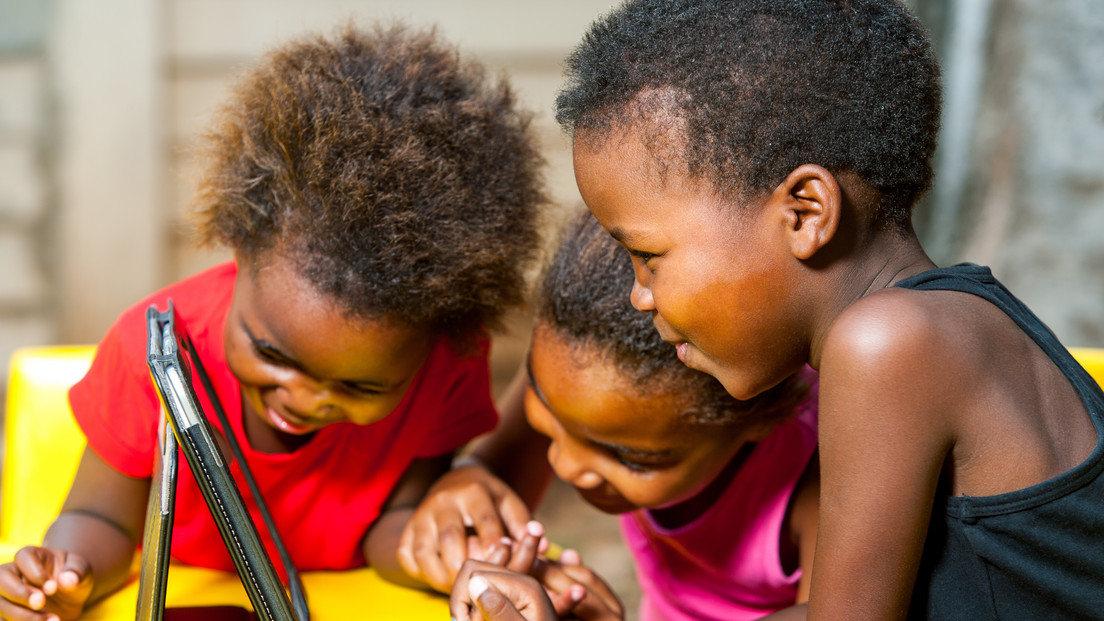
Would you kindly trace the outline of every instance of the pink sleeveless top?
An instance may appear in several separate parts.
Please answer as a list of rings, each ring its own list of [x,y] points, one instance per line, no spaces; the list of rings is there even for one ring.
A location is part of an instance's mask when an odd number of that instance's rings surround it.
[[[694,522],[674,530],[660,527],[645,509],[620,516],[623,536],[635,559],[642,596],[639,618],[643,621],[678,621],[701,620],[735,621],[756,619],[794,604],[801,570],[786,574],[780,563],[780,540],[789,500],[817,445],[817,381],[815,372],[807,368],[804,372],[810,384],[810,395],[798,406],[796,414],[778,427],[755,447],[719,500]]]

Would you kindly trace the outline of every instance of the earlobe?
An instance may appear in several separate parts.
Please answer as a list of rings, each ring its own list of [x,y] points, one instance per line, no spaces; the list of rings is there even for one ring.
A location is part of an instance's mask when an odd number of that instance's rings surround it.
[[[783,202],[789,243],[794,256],[803,261],[810,259],[835,236],[841,217],[843,195],[834,176],[823,167],[806,163],[792,171],[776,189],[773,195]]]

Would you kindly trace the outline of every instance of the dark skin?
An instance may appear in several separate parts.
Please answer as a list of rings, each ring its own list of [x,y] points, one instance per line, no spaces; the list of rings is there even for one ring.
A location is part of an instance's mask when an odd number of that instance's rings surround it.
[[[809,614],[813,619],[898,619],[906,616],[937,485],[944,480],[954,495],[985,496],[1027,488],[1069,470],[1090,455],[1096,436],[1083,403],[1056,367],[1005,314],[979,298],[957,292],[921,292],[890,288],[894,282],[934,267],[912,232],[883,227],[869,216],[876,193],[853,173],[834,174],[814,164],[797,167],[772,191],[740,205],[724,205],[700,184],[676,174],[660,185],[647,172],[649,155],[630,132],[592,148],[575,146],[576,176],[586,202],[598,219],[633,255],[637,278],[631,298],[639,310],[651,313],[661,334],[676,346],[686,363],[716,375],[735,397],[750,396],[779,381],[806,361],[820,371],[821,510]],[[726,321],[724,305],[738,306],[745,325]],[[642,175],[652,181],[639,197],[628,190]],[[739,331],[749,325],[773,338],[759,341]],[[694,296],[701,291],[728,293],[715,303]],[[681,315],[682,303],[699,301],[697,316]],[[724,285],[718,288],[679,289],[687,282]],[[745,216],[728,215],[743,208]]]
[[[532,374],[524,405],[531,428],[552,440],[547,459],[560,478],[576,487],[581,496],[603,511],[619,513],[642,507],[651,508],[653,517],[671,529],[690,523],[702,515],[728,486],[753,446],[770,432],[774,425],[753,426],[738,433],[732,429],[720,434],[715,426],[688,425],[680,415],[689,397],[674,390],[641,390],[597,351],[575,346],[540,322],[533,335],[528,366]],[[453,612],[460,621],[468,618],[468,607],[478,607],[487,618],[555,619],[552,610],[563,616],[563,602],[556,599],[563,589],[549,586],[545,575],[537,575],[535,580],[472,560],[463,566],[452,591]],[[795,601],[804,602],[808,597],[817,527],[817,468],[814,460],[795,489],[781,534],[781,563],[788,572],[803,570]],[[570,610],[577,619],[622,619],[620,607],[607,606],[589,597],[593,582],[586,582],[588,596]],[[470,578],[481,576],[496,588],[475,595],[470,592]],[[519,598],[516,611],[504,605],[514,594]],[[546,602],[538,589],[543,587],[550,601]]]
[[[249,446],[266,453],[290,453],[311,440],[320,427],[337,422],[369,424],[391,414],[429,353],[435,340],[418,328],[382,319],[374,321],[350,319],[337,303],[319,294],[276,252],[255,264],[242,262],[224,333],[228,365],[241,385],[243,426]],[[85,605],[118,589],[126,581],[143,526],[150,479],[127,477],[107,464],[91,450],[86,450],[59,518],[50,526],[42,545],[20,549],[13,561],[0,567],[0,618],[22,621],[72,620],[78,617]],[[452,455],[414,461],[395,487],[380,516],[362,540],[367,561],[385,578],[411,585],[396,556],[399,535],[414,508],[434,480],[448,468]]]
[[[521,368],[499,401],[501,420],[494,432],[478,439],[447,475],[437,480],[404,528],[398,552],[398,559],[407,574],[443,593],[449,593],[464,561],[469,558],[480,560],[505,537],[520,541],[526,536],[526,528],[552,477],[552,471],[544,457],[549,445],[548,439],[532,430],[524,418],[524,399],[528,381],[526,371]]]
[[[630,128],[605,140],[575,142],[575,175],[587,207],[633,257],[636,278],[631,297],[638,310],[652,314],[657,331],[676,348],[684,363],[717,376],[733,396],[746,399],[777,383],[807,362],[820,371],[821,505],[809,608],[786,610],[785,618],[838,619],[905,619],[914,585],[937,487],[942,482],[955,495],[986,496],[1028,488],[1071,469],[1089,456],[1097,439],[1083,402],[1053,363],[1006,315],[978,297],[950,291],[921,292],[891,288],[895,282],[934,267],[912,230],[887,227],[870,217],[877,192],[856,175],[808,164],[797,167],[774,189],[733,205],[674,167],[661,183],[651,155]],[[492,618],[516,618],[510,610]],[[493,588],[500,580],[486,575]]]

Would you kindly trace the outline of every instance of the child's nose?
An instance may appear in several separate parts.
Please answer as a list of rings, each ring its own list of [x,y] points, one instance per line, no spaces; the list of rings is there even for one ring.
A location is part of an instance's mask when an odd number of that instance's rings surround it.
[[[286,406],[299,415],[316,417],[321,416],[328,407],[332,405],[332,393],[326,385],[311,378],[301,373],[295,373],[292,377],[281,383],[281,398]]]
[[[590,489],[600,486],[603,480],[599,475],[591,470],[573,451],[564,449],[559,442],[551,442],[548,451],[548,460],[558,478],[579,489]]]
[[[655,308],[654,301],[651,290],[647,287],[641,284],[639,280],[634,278],[634,283],[631,291],[630,300],[633,307],[642,312],[652,312]]]

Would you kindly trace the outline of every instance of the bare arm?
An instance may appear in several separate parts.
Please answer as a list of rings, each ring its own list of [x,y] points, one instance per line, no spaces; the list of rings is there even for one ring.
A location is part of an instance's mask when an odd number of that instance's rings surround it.
[[[429,488],[448,468],[452,458],[450,454],[434,458],[415,460],[408,468],[393,491],[380,516],[373,524],[365,537],[364,552],[369,565],[388,581],[405,586],[424,587],[425,583],[409,576],[400,565],[397,553],[400,537],[407,523]]]
[[[127,579],[136,546],[141,535],[150,480],[127,477],[108,465],[90,449],[86,449],[69,493],[59,516],[48,529],[42,546],[27,546],[18,551],[12,562],[0,566],[0,618],[28,621],[55,618],[68,621],[78,618],[86,604],[117,590]]]
[[[521,366],[499,402],[500,423],[492,433],[484,436],[474,442],[464,456],[478,461],[516,492],[531,510],[536,508],[551,482],[553,474],[546,457],[550,441],[532,429],[525,418],[524,399],[528,378],[525,368]]]
[[[790,536],[796,546],[798,554],[798,565],[802,573],[798,586],[798,593],[795,602],[801,604],[808,601],[813,572],[815,547],[817,542],[820,483],[819,456],[814,453],[795,490],[788,518],[790,529]]]
[[[904,619],[907,615],[940,474],[954,435],[950,415],[955,399],[951,375],[957,373],[953,361],[939,359],[941,353],[923,329],[923,318],[910,317],[907,308],[882,301],[842,315],[828,336],[821,358],[820,425],[821,484],[819,529],[808,614],[811,619]]]
[[[88,561],[95,579],[95,586],[90,599],[94,600],[119,588],[127,579],[137,544],[141,540],[150,483],[150,479],[136,479],[122,474],[105,462],[90,449],[86,448],[70,491],[59,516],[47,531],[43,543],[44,547],[59,548],[81,555]]]

